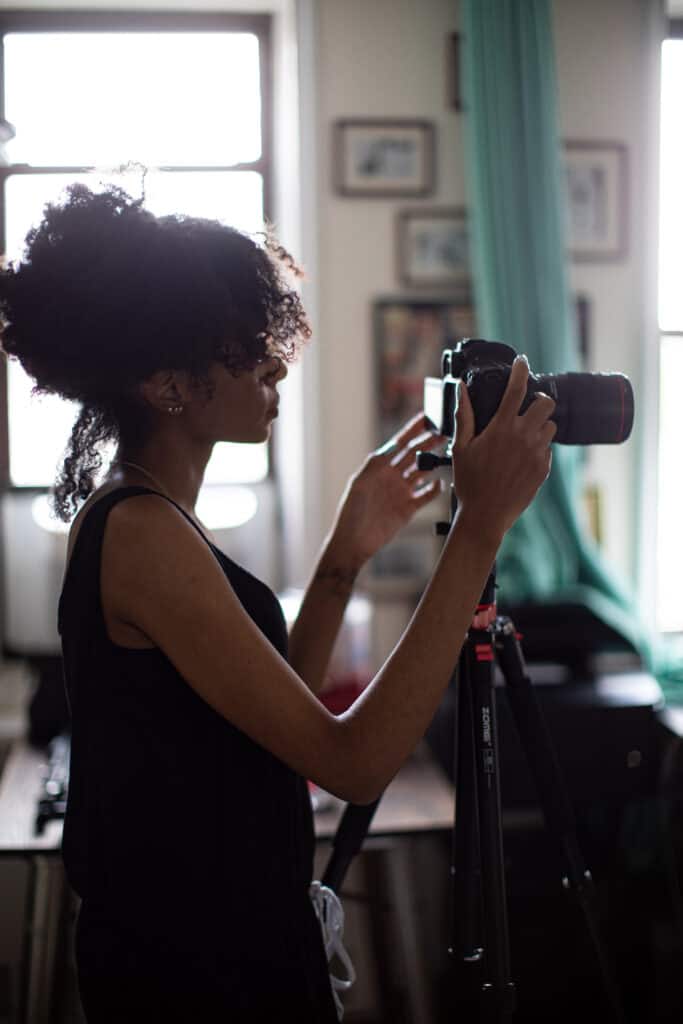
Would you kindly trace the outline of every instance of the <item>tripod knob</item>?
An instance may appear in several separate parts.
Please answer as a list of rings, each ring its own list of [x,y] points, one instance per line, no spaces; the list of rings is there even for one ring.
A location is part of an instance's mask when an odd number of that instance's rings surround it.
[[[430,452],[426,452],[418,451],[416,458],[418,469],[422,471],[431,471],[437,468],[451,465],[451,458],[447,456],[442,456],[436,455]]]

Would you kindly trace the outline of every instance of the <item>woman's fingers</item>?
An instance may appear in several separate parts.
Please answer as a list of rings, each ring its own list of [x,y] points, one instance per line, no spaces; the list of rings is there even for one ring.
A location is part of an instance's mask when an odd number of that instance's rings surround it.
[[[416,510],[431,502],[442,490],[441,479],[437,479],[429,482],[420,482],[413,493],[413,503]]]
[[[526,394],[529,371],[529,366],[525,356],[517,356],[513,362],[505,391],[493,419],[504,420],[510,420],[517,415]]]
[[[547,420],[541,428],[540,433],[541,439],[545,444],[550,445],[554,438],[557,431],[557,424],[551,420]]]
[[[392,466],[402,471],[407,475],[413,472],[417,471],[416,456],[418,451],[427,451],[439,447],[444,443],[444,439],[440,435],[436,435],[430,432],[420,434],[402,451],[394,455],[391,460]]]
[[[464,381],[460,380],[457,393],[457,403],[455,417],[455,429],[453,447],[453,455],[464,447],[474,438],[475,428],[475,417],[468,391]]]
[[[427,438],[434,439],[435,445],[443,442],[443,438],[428,429],[425,420],[424,414],[421,410],[410,419],[375,452],[379,455],[388,455],[393,459],[399,452],[403,452],[408,447],[413,446],[416,441],[423,446],[427,443]]]
[[[539,391],[523,415],[526,425],[533,429],[539,429],[548,421],[555,409],[556,403],[547,395]]]

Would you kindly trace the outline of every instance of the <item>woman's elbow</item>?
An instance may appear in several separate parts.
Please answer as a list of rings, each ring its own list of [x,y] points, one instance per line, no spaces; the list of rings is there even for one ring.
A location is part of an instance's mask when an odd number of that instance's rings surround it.
[[[338,755],[334,762],[336,766],[335,777],[325,788],[343,800],[356,805],[370,805],[379,799],[391,778],[373,756],[374,750],[369,752],[366,745],[355,743],[349,728],[349,723],[337,717],[337,725],[341,726],[340,733],[337,737],[339,744]]]

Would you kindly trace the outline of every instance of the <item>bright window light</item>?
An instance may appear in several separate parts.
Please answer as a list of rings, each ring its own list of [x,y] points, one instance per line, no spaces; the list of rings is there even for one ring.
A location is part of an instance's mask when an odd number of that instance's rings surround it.
[[[135,161],[150,167],[145,179],[145,206],[158,216],[174,213],[217,219],[252,235],[263,230],[263,176],[254,170],[227,171],[213,168],[257,159],[261,156],[259,54],[257,37],[246,33],[142,33],[18,33],[5,36],[6,117],[15,125],[18,134],[7,149],[12,162],[55,167],[80,164],[99,168],[90,173],[47,172],[9,175],[5,183],[5,253],[9,259],[20,259],[27,230],[40,221],[45,203],[58,200],[67,184],[80,181],[95,189],[112,180],[136,196],[140,194],[141,173],[115,174],[105,169]],[[52,396],[30,397],[32,383],[14,359],[8,369],[10,480],[14,486],[51,486],[78,409]],[[204,478],[207,484],[252,483],[263,479],[268,473],[268,445],[216,444]],[[193,170],[159,170],[159,165],[189,166]],[[30,69],[38,65],[43,70],[38,84]]]
[[[91,166],[116,165],[131,159],[150,165],[228,165],[254,161],[261,156],[259,54],[258,37],[248,33],[125,33],[7,33],[4,44],[6,117],[17,129],[16,138],[6,147],[11,162],[50,166],[77,165]]]

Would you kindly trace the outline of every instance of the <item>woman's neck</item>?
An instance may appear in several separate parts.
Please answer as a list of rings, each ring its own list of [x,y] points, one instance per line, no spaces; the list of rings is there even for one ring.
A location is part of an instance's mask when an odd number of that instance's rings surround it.
[[[121,445],[112,469],[117,469],[127,477],[134,474],[146,485],[159,489],[189,513],[193,513],[212,447],[203,450],[182,443],[177,437],[172,444],[151,440],[143,446]]]

